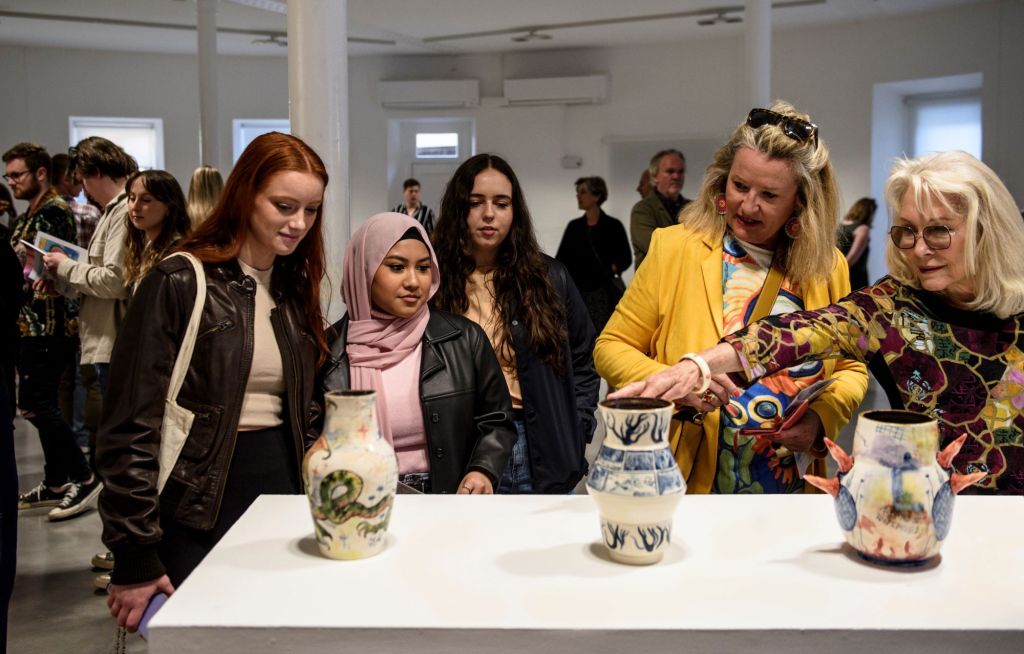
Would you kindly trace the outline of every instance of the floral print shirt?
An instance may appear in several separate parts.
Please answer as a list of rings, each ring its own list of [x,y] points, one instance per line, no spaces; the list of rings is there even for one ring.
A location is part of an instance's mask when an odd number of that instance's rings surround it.
[[[22,337],[60,336],[65,337],[77,337],[77,302],[55,293],[45,294],[34,293],[31,282],[26,275],[23,290],[25,301],[18,319],[19,330]],[[72,243],[76,243],[76,227],[70,205],[51,188],[33,212],[26,211],[15,219],[11,232],[11,244],[16,248],[27,248],[19,240],[33,243],[37,232],[41,231]],[[33,251],[29,256],[38,257],[43,256]]]
[[[937,294],[915,289],[888,277],[871,286],[864,288],[823,309],[769,317],[723,339],[738,350],[747,380],[754,380],[774,370],[802,362],[844,356],[865,362],[886,392],[892,407],[929,414],[938,420],[941,448],[965,432],[969,437],[953,463],[959,472],[987,471],[987,477],[963,492],[1024,495],[1024,313],[1006,318],[951,307]]]

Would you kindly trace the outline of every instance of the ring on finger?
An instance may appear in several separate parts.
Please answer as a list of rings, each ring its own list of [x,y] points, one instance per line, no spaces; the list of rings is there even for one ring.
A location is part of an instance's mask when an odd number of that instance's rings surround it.
[[[714,393],[710,390],[705,390],[701,396],[701,400],[706,403],[711,404],[716,397]]]

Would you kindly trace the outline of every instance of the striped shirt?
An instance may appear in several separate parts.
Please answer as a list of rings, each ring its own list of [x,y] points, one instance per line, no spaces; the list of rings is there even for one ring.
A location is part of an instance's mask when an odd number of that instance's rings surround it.
[[[424,204],[422,202],[412,216],[420,223],[429,236],[432,232],[434,227],[434,214],[432,210]],[[393,212],[409,215],[404,203],[401,203],[393,209]]]

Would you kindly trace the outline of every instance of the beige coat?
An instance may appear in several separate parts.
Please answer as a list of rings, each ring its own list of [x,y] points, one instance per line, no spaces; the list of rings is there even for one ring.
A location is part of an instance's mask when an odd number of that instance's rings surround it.
[[[62,261],[57,270],[57,276],[72,286],[82,295],[79,316],[79,332],[81,344],[81,364],[109,363],[118,325],[123,315],[129,293],[123,282],[123,274],[127,229],[127,197],[123,193],[107,204],[98,222],[88,250],[88,262],[78,262],[68,259]]]

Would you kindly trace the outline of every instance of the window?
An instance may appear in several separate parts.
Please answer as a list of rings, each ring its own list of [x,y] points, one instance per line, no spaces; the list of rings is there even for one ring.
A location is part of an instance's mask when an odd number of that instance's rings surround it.
[[[273,131],[290,134],[290,121],[286,119],[234,119],[233,124],[233,163],[236,162],[250,142],[258,136]]]
[[[154,118],[82,117],[73,115],[69,119],[69,144],[74,145],[87,137],[99,136],[110,140],[136,159],[140,169],[164,169],[163,126],[162,118]]]
[[[421,159],[426,158],[435,159],[440,158],[455,159],[459,157],[459,133],[416,133],[416,146],[415,157]]]
[[[906,100],[912,129],[911,133],[913,157],[932,152],[954,150],[963,150],[980,159],[982,146],[982,132],[981,99],[979,94],[909,96]]]

